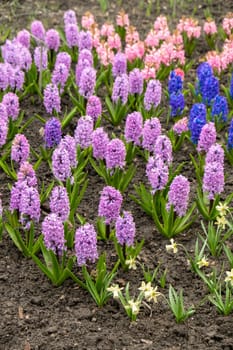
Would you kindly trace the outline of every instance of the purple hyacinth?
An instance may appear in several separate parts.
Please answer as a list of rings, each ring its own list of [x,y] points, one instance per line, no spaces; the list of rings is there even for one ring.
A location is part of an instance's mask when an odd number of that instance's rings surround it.
[[[227,120],[229,110],[228,109],[228,105],[226,97],[224,96],[217,95],[213,100],[211,107],[211,113],[212,119],[213,121],[216,116],[218,122],[219,121],[226,122]]]
[[[31,23],[31,33],[35,38],[40,40],[43,41],[44,41],[45,33],[45,29],[41,21],[36,20]]]
[[[205,192],[208,194],[208,198],[209,200],[213,200],[215,196],[216,195],[221,193],[224,189],[224,167],[218,162],[206,162],[204,170],[203,185],[203,192]]]
[[[170,139],[165,135],[159,135],[156,140],[155,143],[154,151],[155,155],[160,157],[163,161],[169,165],[171,164],[173,158],[172,155],[172,145]]]
[[[78,265],[81,266],[86,265],[89,261],[93,263],[98,259],[97,242],[97,235],[93,225],[88,223],[86,223],[86,224],[77,229],[75,235],[75,251]]]
[[[224,163],[224,151],[221,145],[217,143],[213,145],[209,148],[209,149],[206,155],[206,159],[205,160],[206,164],[215,162],[220,163],[223,167]]]
[[[23,162],[20,165],[19,171],[17,172],[17,176],[18,182],[24,182],[27,186],[32,187],[36,187],[37,185],[37,179],[35,171],[33,168],[33,166],[27,161]]]
[[[61,125],[60,120],[54,117],[52,118],[51,118],[46,122],[44,132],[44,138],[46,147],[50,148],[55,147],[60,143],[61,139]]]
[[[182,90],[183,86],[183,82],[181,76],[176,74],[176,72],[175,71],[171,71],[168,82],[168,89],[169,95],[173,94],[180,94]]]
[[[27,226],[28,221],[30,220],[37,221],[38,223],[40,216],[40,197],[38,191],[36,187],[30,187],[26,186],[22,192],[21,194],[19,206],[20,217],[20,221]]]
[[[79,84],[79,94],[85,98],[87,99],[91,96],[93,95],[95,87],[96,81],[96,71],[94,68],[90,67],[85,67],[87,68],[84,68],[81,74]]]
[[[60,146],[61,147],[67,151],[69,156],[70,164],[71,168],[75,168],[77,164],[77,154],[76,143],[74,137],[70,136],[71,135],[66,135],[65,137],[61,139]]]
[[[68,194],[66,188],[62,186],[55,186],[52,191],[50,197],[50,201],[49,203],[51,212],[57,214],[57,215],[62,221],[63,222],[67,220],[69,216],[70,210],[70,204]]]
[[[9,79],[11,75],[11,73],[9,76],[8,72],[8,68],[7,70],[8,66],[12,67],[6,63],[0,63],[0,88],[1,90],[5,90],[8,87],[9,83]]]
[[[142,73],[139,68],[134,68],[129,74],[129,93],[132,94],[142,94],[143,90],[143,77]]]
[[[128,77],[126,74],[122,74],[121,76],[117,76],[114,82],[112,94],[112,101],[115,103],[117,103],[120,99],[123,105],[126,104],[127,100],[128,100],[129,86],[129,82]]]
[[[8,115],[6,106],[2,103],[0,103],[0,124],[4,122],[8,123]]]
[[[215,126],[216,125],[212,122],[205,124],[202,129],[200,135],[198,142],[197,150],[200,152],[202,151],[207,152],[212,145],[216,143],[216,139],[217,135]]]
[[[113,77],[115,78],[120,75],[128,73],[127,72],[127,59],[125,54],[121,52],[118,52],[114,57],[113,61],[112,70]]]
[[[77,24],[77,20],[76,15],[74,11],[70,9],[70,10],[65,11],[63,18],[64,18],[64,22],[65,26],[69,24]]]
[[[90,32],[88,31],[80,31],[79,34],[78,43],[79,51],[83,51],[81,50],[86,49],[91,50],[92,48],[92,37]]]
[[[31,68],[32,62],[32,56],[29,50],[30,49],[24,48],[26,47],[21,47],[20,54],[21,58],[20,63],[20,68],[26,71],[27,71]]]
[[[143,125],[143,118],[140,112],[134,112],[127,115],[126,120],[124,133],[126,141],[127,142],[132,142],[136,145],[140,145],[141,143],[140,139],[142,135]]]
[[[54,70],[52,74],[52,79],[51,79],[53,84],[55,85],[60,86],[61,90],[62,91],[64,87],[69,76],[69,72],[65,64],[61,63],[60,64],[56,64]]]
[[[95,123],[99,116],[100,117],[102,113],[102,106],[100,98],[97,96],[93,95],[88,98],[86,109],[86,115],[88,115],[93,118],[94,123]]]
[[[203,83],[204,84],[200,85],[200,92],[202,96],[203,100],[203,102],[207,104],[209,106],[214,98],[218,95],[219,95],[219,80],[215,76],[211,76],[207,78],[206,78]]]
[[[161,100],[162,88],[161,84],[159,80],[158,80],[153,79],[148,82],[144,97],[144,106],[147,111],[148,111],[153,107],[155,108],[160,104]]]
[[[28,30],[24,29],[20,31],[17,34],[17,42],[18,42],[22,45],[28,49],[29,49],[30,45],[30,34]]]
[[[14,138],[12,143],[11,154],[11,159],[17,162],[17,163],[21,163],[27,160],[29,156],[30,150],[30,146],[28,141],[24,134],[16,134]]]
[[[81,65],[82,65],[85,60],[87,60],[89,62],[89,66],[93,66],[94,60],[93,61],[93,56],[91,51],[87,49],[81,49],[83,50],[79,52],[78,60],[78,64]]]
[[[98,209],[98,216],[102,217],[105,219],[105,223],[108,225],[116,221],[120,213],[121,206],[122,204],[123,198],[121,194],[118,190],[113,187],[109,186],[107,186],[102,190]]]
[[[46,88],[44,90],[44,105],[46,109],[47,113],[52,114],[53,112],[53,110],[56,110],[58,112],[62,111],[61,110],[61,101],[58,88],[56,85],[52,84],[47,84]]]
[[[185,102],[184,95],[181,93],[171,93],[169,97],[169,104],[171,108],[170,116],[173,117],[180,116],[183,112],[185,106]]]
[[[109,142],[109,138],[107,134],[104,130],[103,127],[100,127],[93,131],[92,136],[92,141],[93,157],[97,159],[105,159],[106,155],[107,146]]]
[[[154,150],[154,147],[156,140],[161,133],[161,124],[158,118],[156,117],[152,118],[145,121],[144,126],[142,132],[143,141],[142,142],[142,147],[147,150],[151,152]]]
[[[2,55],[4,62],[9,64],[14,68],[18,66],[20,66],[21,57],[20,56],[20,51],[22,47],[22,45],[18,43],[15,39],[11,41],[7,39],[4,45],[1,47]]]
[[[10,75],[9,80],[10,86],[12,90],[22,90],[25,79],[25,75],[23,71],[21,69],[17,68],[13,68],[12,70],[11,77]]]
[[[68,47],[72,48],[73,47],[77,47],[78,45],[79,35],[78,28],[77,24],[67,24],[65,27],[65,34]]]
[[[46,247],[48,250],[52,250],[55,254],[62,255],[63,252],[66,251],[65,241],[64,230],[63,222],[62,221],[57,214],[53,213],[52,213],[45,217],[42,223],[42,232],[44,239],[44,243]]]
[[[3,98],[2,102],[6,108],[8,117],[10,117],[13,119],[11,120],[16,120],[19,114],[19,100],[18,96],[15,93],[9,92],[3,96]]]
[[[38,70],[39,71],[46,70],[48,65],[48,52],[47,48],[38,46],[38,47],[35,48],[34,53],[34,61],[36,66]]]
[[[179,120],[174,124],[173,129],[174,133],[180,136],[182,133],[188,131],[188,119],[189,118],[185,117]]]
[[[45,37],[45,42],[48,48],[48,49],[53,50],[57,52],[60,46],[60,36],[57,30],[53,29],[50,29],[46,32]]]
[[[2,120],[0,124],[0,146],[1,148],[5,144],[7,140],[8,130],[8,121]]]
[[[148,162],[146,168],[146,174],[152,188],[153,195],[156,191],[164,189],[166,187],[168,180],[169,172],[168,165],[164,163],[164,161],[158,156],[154,157],[153,155],[153,157],[149,157]]]
[[[126,150],[125,146],[122,140],[116,138],[112,140],[107,144],[106,155],[105,159],[106,161],[106,165],[108,169],[113,169],[119,167],[119,168],[123,168],[125,164]]]
[[[83,116],[79,118],[76,129],[75,130],[74,136],[76,144],[77,145],[81,145],[79,146],[83,149],[87,148],[91,145],[92,141],[92,134],[94,125],[93,120],[90,116]]]
[[[232,118],[228,132],[227,148],[229,150],[231,150],[233,147],[233,120]]]
[[[69,155],[66,149],[63,147],[58,146],[54,151],[52,157],[52,166],[54,177],[61,181],[65,181],[69,178],[71,178],[71,168],[70,164]]]
[[[115,228],[116,226],[116,236],[117,240],[120,245],[133,246],[136,230],[135,223],[133,217],[131,213],[127,211],[123,211],[123,217],[119,216],[116,221]]]
[[[188,124],[191,134],[191,140],[195,145],[198,142],[202,127],[206,124],[206,106],[202,103],[195,103],[192,107],[190,113],[189,124]]]
[[[170,186],[170,188],[168,194],[168,202],[166,208],[168,210],[170,210],[172,204],[175,213],[180,217],[185,215],[187,210],[189,197],[190,189],[190,184],[187,178],[182,175],[177,175],[173,180]]]
[[[11,212],[12,212],[15,210],[19,210],[22,193],[25,192],[28,187],[26,183],[24,182],[18,181],[12,186],[11,190],[10,199],[10,203],[9,207]]]
[[[67,68],[68,72],[70,71],[71,65],[72,60],[70,55],[66,52],[59,52],[56,57],[55,67],[60,64],[64,64]]]
[[[77,86],[79,86],[81,78],[82,73],[85,68],[92,67],[92,66],[88,60],[86,59],[81,62],[78,62],[77,66],[76,64],[75,73],[75,81]]]

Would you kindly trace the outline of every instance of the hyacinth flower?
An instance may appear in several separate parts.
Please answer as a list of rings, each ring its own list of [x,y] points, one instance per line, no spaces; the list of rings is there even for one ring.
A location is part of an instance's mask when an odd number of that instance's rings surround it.
[[[86,108],[86,115],[90,116],[92,118],[94,123],[96,123],[97,119],[101,117],[102,111],[102,106],[100,98],[97,96],[93,95],[88,98]]]
[[[136,260],[136,259],[140,252],[144,243],[144,239],[139,243],[135,243],[136,228],[133,216],[132,216],[131,212],[123,211],[123,215],[118,217],[116,221],[115,226],[114,245],[120,261],[120,263],[124,270],[128,270],[130,265],[127,265],[127,261],[130,261],[131,259]]]
[[[174,152],[178,151],[181,147],[186,137],[188,137],[188,130],[189,132],[188,125],[188,118],[186,117],[182,117],[184,118],[179,119],[168,132],[168,135],[170,139],[172,144],[172,148]]]
[[[129,90],[129,79],[126,73],[121,75],[116,77],[113,86],[111,100],[107,95],[105,99],[105,100],[109,115],[104,114],[104,117],[108,120],[115,126],[120,125],[120,124],[122,120],[126,115],[129,108],[128,103],[127,105]]]
[[[20,164],[25,161],[29,158],[30,148],[29,142],[25,136],[26,135],[21,134],[17,134],[13,140],[12,142],[11,153],[11,159]]]
[[[99,204],[98,209],[98,217],[97,224],[98,234],[100,238],[106,240],[110,235],[111,227],[116,224],[115,223],[117,219],[120,214],[121,207],[123,200],[123,199],[122,195],[120,191],[111,186],[105,186],[101,192]]]
[[[45,217],[42,223],[42,233],[39,245],[42,255],[43,259],[32,253],[32,258],[37,265],[40,269],[51,281],[55,286],[60,286],[70,275],[75,259],[73,256],[69,257],[67,255],[67,249],[66,245],[64,225],[61,218],[55,213],[51,213]]]
[[[205,22],[203,26],[203,30],[205,39],[210,49],[211,50],[215,50],[216,46],[216,40],[218,31],[217,28],[215,21],[212,18],[208,17]]]
[[[40,201],[40,197],[37,186],[37,180],[35,172],[31,164],[26,161],[21,163],[19,171],[17,173],[17,180],[14,184],[11,189],[9,210],[6,210],[6,218],[5,227],[9,235],[16,246],[20,250],[24,256],[28,257],[39,250],[40,238],[35,239],[35,231],[34,226],[37,225],[40,218],[40,210],[41,205]]]
[[[43,102],[47,113],[52,114],[53,112],[58,113],[61,111],[61,101],[58,88],[56,85],[52,84],[48,84],[45,89],[44,92],[44,100]]]
[[[102,130],[102,135],[106,138],[102,140],[94,138],[95,145],[93,148],[93,155],[94,157],[94,152],[100,152],[99,156],[97,161],[91,158],[89,160],[92,166],[99,175],[104,179],[106,184],[114,187],[119,190],[123,193],[127,188],[135,173],[136,168],[133,163],[128,167],[127,171],[125,166],[126,162],[126,148],[124,143],[121,139],[117,138],[113,139],[109,141],[106,137]],[[103,155],[103,147],[107,147],[105,149]],[[100,143],[98,145],[96,141]]]
[[[141,104],[143,99],[144,77],[143,79],[143,75],[142,72],[139,68],[135,68],[129,72],[129,91],[128,100],[133,109],[138,110],[139,110]]]
[[[220,131],[226,123],[228,119],[228,116],[229,112],[227,100],[225,96],[217,95],[213,100],[211,106],[211,118],[215,123],[217,130]]]
[[[190,113],[190,115],[188,125],[191,135],[191,139],[192,143],[196,145],[198,142],[201,131],[203,127],[206,123],[206,106],[202,103],[195,103],[192,107]]]
[[[144,156],[147,160],[149,157],[150,153],[154,151],[155,143],[157,139],[161,134],[162,130],[162,127],[160,121],[157,117],[153,117],[155,118],[148,119],[145,121],[142,132],[142,147],[144,151]]]
[[[155,79],[152,79],[148,82],[144,96],[144,102],[143,100],[145,111],[147,112],[143,112],[143,118],[146,119],[153,115],[153,117],[158,117],[162,113],[162,109],[158,109],[157,107],[158,107],[161,101],[162,93],[162,87],[160,81]]]
[[[219,85],[219,81],[216,77],[212,75],[212,76],[206,78],[203,82],[199,87],[203,102],[209,107],[217,95],[219,95],[219,89],[220,89]]]
[[[126,147],[126,160],[127,164],[130,164],[133,160],[137,151],[138,151],[138,147],[141,145],[142,139],[143,122],[143,118],[141,113],[136,111],[127,115],[125,124],[124,135]]]
[[[184,110],[185,105],[185,101],[183,93],[179,92],[181,93],[171,93],[169,96],[170,115],[171,118],[181,116]]]
[[[197,43],[197,39],[200,37],[201,33],[201,26],[198,25],[198,21],[190,17],[182,17],[179,21],[179,22],[177,26],[178,31],[182,34],[183,38],[183,42],[185,50],[186,56],[190,57],[195,49]]]
[[[231,165],[233,165],[233,119],[231,119],[231,122],[228,130],[228,134],[226,142],[227,143],[225,147],[225,145],[223,145],[226,156]]]
[[[93,225],[88,223],[85,223],[80,227],[76,230],[75,237],[75,252],[78,266],[81,267],[82,279],[78,277],[71,271],[69,273],[70,277],[80,286],[89,292],[96,304],[101,307],[107,302],[111,295],[111,294],[108,290],[109,286],[116,274],[119,264],[119,260],[113,267],[112,271],[108,272],[106,262],[106,254],[104,253],[99,257],[97,246],[97,234]],[[94,265],[92,264],[96,263],[95,271],[95,275],[90,271],[89,264]]]

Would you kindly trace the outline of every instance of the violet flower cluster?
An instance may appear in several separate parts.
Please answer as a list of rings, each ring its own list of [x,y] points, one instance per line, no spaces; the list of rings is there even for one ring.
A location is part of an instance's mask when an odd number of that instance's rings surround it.
[[[12,142],[11,155],[11,159],[20,164],[25,161],[29,158],[30,148],[29,142],[25,136],[26,135],[20,134],[16,134]]]
[[[148,160],[146,167],[146,174],[148,178],[150,184],[152,188],[152,194],[159,190],[163,190],[166,186],[168,181],[169,171],[168,166],[163,160],[160,156],[150,156]]]
[[[44,219],[42,223],[42,234],[44,239],[44,243],[46,247],[48,250],[52,250],[55,254],[60,255],[65,251],[66,251],[64,229],[63,223],[60,217],[55,213],[52,213],[47,216]]]
[[[76,144],[77,145],[79,145],[81,149],[85,149],[89,147],[91,145],[92,141],[92,134],[94,126],[94,123],[92,117],[88,116],[83,116],[79,118],[75,131],[74,136]]]
[[[72,174],[71,171],[71,167],[69,155],[68,151],[66,150],[64,146],[59,145],[54,151],[52,155],[52,168],[55,178],[61,181],[66,181],[69,177],[70,179]]]
[[[99,117],[101,116],[102,112],[102,106],[100,98],[97,96],[93,95],[88,98],[86,108],[86,115],[92,117],[94,124],[98,118]]]
[[[77,229],[75,235],[75,251],[78,265],[81,266],[85,265],[89,262],[95,263],[94,262],[98,259],[97,242],[97,235],[93,225],[88,223],[86,223],[86,224]]]
[[[156,117],[152,118],[145,121],[144,126],[142,132],[142,147],[147,150],[153,153],[156,140],[161,133],[162,128],[159,119]]]
[[[65,135],[61,140],[59,146],[66,151],[67,151],[69,158],[71,168],[75,168],[77,165],[77,152],[76,143],[74,137],[73,137],[69,135]]]
[[[13,119],[11,120],[16,120],[18,117],[20,109],[19,106],[19,100],[18,96],[15,93],[9,92],[3,96],[2,103],[6,108],[8,118],[10,117]]]
[[[103,190],[101,191],[101,195],[99,203],[98,212],[98,216],[102,217],[105,219],[105,223],[108,225],[114,223],[120,214],[121,207],[123,199],[122,195],[121,195],[120,191],[111,186],[105,186]]]
[[[140,112],[136,112],[136,111],[127,115],[126,120],[124,134],[127,143],[132,142],[136,145],[140,145],[141,144],[141,140],[140,139],[142,135],[143,125],[143,118]]]
[[[91,66],[83,69],[83,71],[82,71],[79,83],[79,91],[80,95],[87,99],[94,94],[94,91],[96,83],[96,70],[92,67]]]
[[[163,161],[163,162],[168,164],[169,165],[170,165],[173,159],[172,152],[172,145],[170,139],[165,135],[159,135],[156,140],[155,142],[154,153],[155,155],[160,157]]]
[[[144,97],[144,106],[147,111],[149,111],[152,107],[156,108],[160,103],[161,102],[162,88],[161,84],[159,80],[158,80],[153,79],[148,82]]]
[[[113,61],[112,70],[113,77],[116,78],[116,77],[127,73],[127,59],[125,54],[121,52],[118,52],[115,56]]]
[[[50,148],[55,147],[60,143],[62,135],[61,134],[61,125],[60,120],[54,117],[52,118],[51,118],[46,122],[44,130],[44,138],[46,147]]]
[[[215,196],[223,192],[224,188],[224,151],[221,146],[222,145],[217,144],[213,144],[209,149],[206,156],[205,165],[204,171],[203,184],[202,188],[204,193],[207,193],[209,201],[210,200],[214,200]]]
[[[135,223],[133,217],[131,213],[127,211],[123,211],[123,216],[119,216],[116,221],[115,225],[116,231],[116,236],[117,240],[120,245],[133,246],[136,230]]]
[[[39,72],[40,72],[47,69],[48,65],[48,52],[47,48],[42,46],[39,46],[35,48],[34,53],[34,61],[37,68]]]
[[[122,168],[124,167],[125,163],[126,151],[125,146],[122,140],[116,138],[112,140],[107,144],[106,155],[105,154],[106,165],[107,169]]]
[[[48,49],[53,50],[57,52],[60,46],[60,36],[57,30],[53,29],[49,29],[45,34],[45,44],[47,45]]]
[[[115,103],[116,103],[120,100],[123,105],[125,105],[128,99],[129,87],[129,80],[127,74],[123,74],[121,75],[116,77],[116,78],[113,85],[112,97],[112,101]]]
[[[67,220],[69,216],[70,208],[70,204],[68,194],[66,188],[62,186],[55,186],[52,191],[50,197],[50,204],[49,202],[51,212],[56,214],[61,220],[63,222]]]
[[[105,159],[106,156],[107,146],[109,142],[109,138],[107,133],[104,131],[103,127],[98,127],[100,128],[95,129],[92,134],[92,141],[93,157],[97,159]]]
[[[144,82],[142,73],[139,68],[134,68],[129,74],[129,93],[132,94],[138,94],[138,95],[142,94],[143,90],[143,82]]]
[[[208,122],[210,123],[205,124],[202,129],[200,134],[197,147],[197,151],[200,152],[207,152],[212,145],[216,143],[217,134],[216,131],[215,124],[212,122]]]
[[[184,216],[186,213],[188,207],[188,203],[190,190],[190,184],[188,180],[185,176],[181,175],[177,175],[173,180],[170,186],[168,194],[168,202],[166,208],[169,211],[172,205],[175,213],[180,217]]]
[[[55,84],[48,84],[45,89],[44,92],[44,105],[46,109],[47,113],[52,114],[54,110],[59,113],[61,110],[61,101],[58,88]]]

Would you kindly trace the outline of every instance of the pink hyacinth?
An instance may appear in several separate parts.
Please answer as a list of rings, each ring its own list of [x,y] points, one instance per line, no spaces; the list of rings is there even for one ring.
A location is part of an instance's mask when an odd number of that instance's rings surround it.
[[[175,133],[180,136],[183,132],[185,132],[189,130],[188,127],[188,119],[189,118],[185,117],[179,120],[174,124],[173,129],[174,133]]]
[[[121,27],[125,27],[129,26],[130,22],[129,24],[129,19],[128,14],[123,11],[125,10],[121,10],[117,15],[116,21],[117,25]]]
[[[212,35],[216,33],[217,33],[217,27],[215,21],[213,19],[209,18],[209,20],[208,18],[204,24],[203,29],[203,30],[206,35]]]
[[[81,24],[83,28],[87,30],[91,30],[92,27],[95,23],[95,19],[93,14],[88,11],[82,16],[81,20]]]

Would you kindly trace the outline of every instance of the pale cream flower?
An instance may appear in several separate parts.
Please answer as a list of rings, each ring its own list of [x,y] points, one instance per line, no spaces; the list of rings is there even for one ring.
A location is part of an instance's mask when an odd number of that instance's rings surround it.
[[[215,219],[217,220],[215,223],[219,228],[225,230],[225,227],[227,223],[227,221],[225,217],[226,216],[221,215],[223,216],[219,216]]]
[[[118,284],[113,284],[113,285],[107,288],[107,291],[111,292],[113,294],[113,298],[119,298],[119,294],[122,292],[120,291],[124,288],[120,288]]]
[[[217,211],[218,211],[220,216],[225,216],[229,210],[229,208],[226,203],[221,203],[220,201],[219,205],[216,206]]]
[[[204,267],[208,267],[209,266],[209,262],[208,261],[205,257],[205,255],[202,259],[197,262],[198,267],[200,268]]]
[[[128,305],[125,307],[129,307],[134,315],[137,315],[138,314],[140,309],[141,301],[138,300],[134,301],[133,299],[129,299],[131,300],[128,300]]]
[[[230,270],[232,271],[226,271],[227,277],[225,278],[225,282],[230,282],[230,283],[233,287],[233,269]]]
[[[131,257],[125,261],[125,264],[129,267],[127,268],[135,270],[137,269],[136,264],[136,259]]]
[[[166,245],[166,249],[167,251],[171,251],[172,250],[175,255],[178,251],[177,243],[175,242],[173,238],[171,239],[170,240],[171,245],[170,243],[170,245]]]
[[[157,285],[156,287],[153,288],[153,287],[145,293],[145,297],[149,302],[152,301],[155,303],[157,303],[158,300],[157,299],[159,295],[160,297],[161,293],[157,291],[157,287],[158,289]]]

